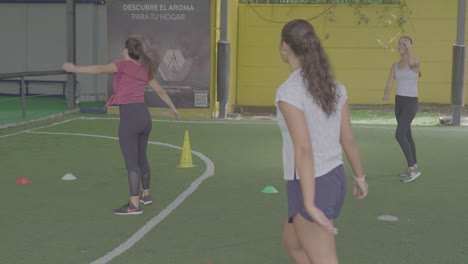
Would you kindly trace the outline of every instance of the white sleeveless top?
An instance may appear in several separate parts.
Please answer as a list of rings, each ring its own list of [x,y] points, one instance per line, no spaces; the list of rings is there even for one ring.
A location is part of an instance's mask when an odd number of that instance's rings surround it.
[[[412,70],[411,69],[408,64],[402,69],[398,69],[398,64],[400,63],[396,63],[395,70],[395,78],[397,81],[397,89],[396,94],[400,96],[413,97],[418,97],[418,85],[419,73],[417,73]]]
[[[335,113],[327,117],[321,107],[314,102],[313,98],[308,91],[301,74],[301,68],[292,73],[286,82],[282,84],[277,91],[275,103],[277,110],[277,121],[282,134],[283,146],[283,167],[285,180],[294,180],[296,175],[296,179],[300,179],[300,175],[296,172],[294,157],[294,147],[291,136],[284,118],[279,108],[278,103],[282,101],[292,105],[304,112],[311,140],[313,153],[315,177],[320,177],[342,164],[342,150],[340,142],[341,118],[341,112],[344,104],[347,99],[346,88],[336,81],[335,83],[339,97]]]

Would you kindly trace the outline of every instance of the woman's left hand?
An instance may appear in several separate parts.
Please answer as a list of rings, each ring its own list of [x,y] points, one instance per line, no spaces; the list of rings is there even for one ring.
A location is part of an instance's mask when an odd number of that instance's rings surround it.
[[[180,116],[177,110],[175,109],[171,109],[172,113],[172,115],[176,120],[180,120]]]
[[[64,63],[62,67],[63,67],[63,69],[67,72],[75,72],[76,68],[76,65],[72,63],[67,62],[65,63]]]
[[[334,235],[336,235],[338,232],[337,228],[334,226],[332,221],[328,219],[326,215],[324,214],[322,210],[315,206],[312,206],[312,208],[306,210],[309,215],[315,222]]]

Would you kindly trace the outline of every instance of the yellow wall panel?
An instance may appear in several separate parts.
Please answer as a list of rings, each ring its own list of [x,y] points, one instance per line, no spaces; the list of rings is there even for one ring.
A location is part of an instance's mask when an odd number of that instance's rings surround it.
[[[382,19],[378,19],[382,14],[382,9],[387,7],[389,15],[391,12],[398,16],[400,14],[399,5],[372,5],[363,7],[359,10],[370,20],[367,25],[363,21],[359,26],[360,19],[355,14],[355,8],[345,4],[341,5],[338,5],[333,9],[335,14],[333,23],[328,23],[332,27],[339,27],[360,26],[379,26],[390,25],[383,20],[392,17],[387,16]]]
[[[290,73],[288,67],[284,66],[285,67],[278,67],[274,68],[270,67],[241,67],[238,69],[238,73],[239,79],[238,84],[239,86],[246,85],[255,86],[259,86],[272,87],[270,86],[278,87],[286,80]],[[252,97],[257,97],[254,93]]]
[[[283,25],[289,21],[297,18],[309,20],[310,19],[321,15],[328,6],[320,5],[267,5],[263,4],[259,5],[251,4],[241,4],[239,10],[241,19],[245,20],[245,26],[249,25],[264,26],[271,26],[272,24]],[[321,19],[316,19],[313,21],[321,21]]]
[[[457,1],[415,0],[407,0],[408,7],[412,10],[413,14],[404,26],[405,32],[395,25],[383,25],[378,18],[382,6],[367,6],[360,9],[371,19],[369,23],[359,25],[353,8],[346,5],[334,7],[335,21],[330,23],[327,14],[311,21],[320,37],[332,64],[336,78],[347,87],[351,104],[382,104],[381,98],[392,64],[400,58],[397,49],[398,37],[403,34],[409,34],[415,42],[414,50],[421,63],[422,76],[420,80],[420,102],[435,103],[449,103],[451,94],[452,46],[456,37],[456,27]],[[273,106],[276,89],[289,76],[289,68],[280,60],[278,52],[278,43],[283,23],[274,23],[266,20],[286,22],[294,18],[313,18],[331,6],[323,5],[282,6],[278,5],[253,5],[239,4],[238,51],[236,105]],[[396,15],[400,12],[398,6],[388,6]],[[392,96],[396,90],[394,86]]]
[[[271,47],[267,48],[255,47],[250,47],[245,49],[242,55],[239,55],[239,67],[246,66],[252,66],[259,67],[261,66],[266,67],[270,67],[281,62],[282,62],[280,55],[279,48]]]
[[[456,17],[457,0],[441,0],[443,1],[437,0],[407,0],[407,4],[412,10],[412,18],[440,19],[448,19]]]
[[[346,48],[338,49],[340,48],[327,48],[326,51],[328,55],[332,65],[334,69],[341,68],[349,68],[366,69],[370,70],[375,69],[390,69],[391,65],[400,57],[393,56],[394,54],[385,51],[381,49],[368,49]],[[368,59],[372,57],[372,61]]]
[[[453,48],[453,43],[446,41],[433,41],[427,42],[421,41],[420,43],[418,38],[417,40],[414,40],[414,46],[413,44],[415,54],[423,64],[422,66],[424,67],[424,62],[440,62],[451,63],[452,54]],[[395,54],[395,58],[398,58],[399,54]]]
[[[261,47],[279,47],[280,40],[281,36],[281,27],[260,27],[252,26],[247,28],[243,31],[243,35],[244,41],[239,45],[242,47],[248,47],[252,46]]]
[[[433,40],[442,41],[455,42],[456,36],[456,14],[450,19],[412,19],[411,23],[415,29],[414,36],[414,41],[422,45],[428,42],[435,41]]]
[[[431,62],[423,63],[422,61],[421,66],[421,72],[422,74],[420,80],[421,81],[429,82],[446,83],[447,87],[451,85],[452,63],[450,62]]]
[[[381,100],[389,72],[385,70],[377,70],[372,72],[372,74],[369,74],[370,70],[360,69],[341,69],[337,71],[336,78],[339,82],[343,84],[347,89],[348,95],[348,99],[349,103],[354,104],[377,104],[382,102]]]
[[[287,78],[289,74],[288,68],[285,66],[277,68],[255,67],[243,67],[238,69],[238,74],[239,78],[238,87],[237,100],[244,102],[242,105],[267,106],[273,106],[276,91],[279,87]]]
[[[388,47],[388,42],[397,35],[400,30],[399,28],[391,27],[365,27],[355,26],[353,27],[331,27],[327,29],[327,39],[322,41],[325,46],[332,47],[348,47],[371,48],[380,48],[384,49],[384,45]],[[397,42],[395,41],[391,47],[396,47]]]
[[[250,94],[242,93],[238,94],[237,97],[245,103],[241,105],[258,106],[273,106],[277,88],[273,87],[259,86],[243,86],[242,85],[243,89],[248,90],[252,93],[256,95],[256,97],[251,96]]]
[[[447,82],[429,82],[421,80],[418,87],[419,89],[419,100],[426,102],[434,102],[444,104],[451,104],[451,84],[447,85]]]

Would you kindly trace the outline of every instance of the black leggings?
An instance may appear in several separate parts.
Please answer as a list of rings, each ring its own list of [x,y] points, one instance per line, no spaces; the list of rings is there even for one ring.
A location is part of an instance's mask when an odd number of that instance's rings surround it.
[[[395,102],[395,114],[397,122],[397,127],[395,135],[396,139],[400,145],[406,159],[408,167],[412,167],[417,163],[416,154],[416,150],[415,143],[412,136],[411,128],[411,124],[418,110],[418,97],[409,97],[396,95]]]
[[[147,148],[148,140],[152,127],[151,117],[147,108],[143,103],[131,103],[133,104],[120,105],[120,115],[119,136],[119,140],[121,151],[125,160],[128,176],[131,197],[132,196],[139,196],[140,178],[143,189],[149,189],[150,181],[150,170],[147,158]]]

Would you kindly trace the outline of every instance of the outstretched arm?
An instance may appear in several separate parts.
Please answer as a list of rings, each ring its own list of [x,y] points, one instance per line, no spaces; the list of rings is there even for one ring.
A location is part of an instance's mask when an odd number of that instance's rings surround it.
[[[342,116],[340,136],[340,142],[344,150],[346,156],[351,166],[355,176],[354,189],[354,194],[358,199],[362,199],[366,197],[368,193],[368,186],[365,180],[365,174],[362,166],[360,154],[355,141],[352,130],[349,112],[349,106],[346,100],[343,107],[342,112]]]
[[[72,63],[67,62],[63,64],[63,69],[68,72],[78,73],[97,74],[110,73],[114,73],[118,70],[115,64],[112,63],[104,65],[98,65],[82,66],[78,66]]]
[[[149,83],[150,86],[161,99],[168,105],[176,119],[180,119],[180,116],[175,107],[172,101],[166,92],[158,83],[155,79],[152,79]]]

